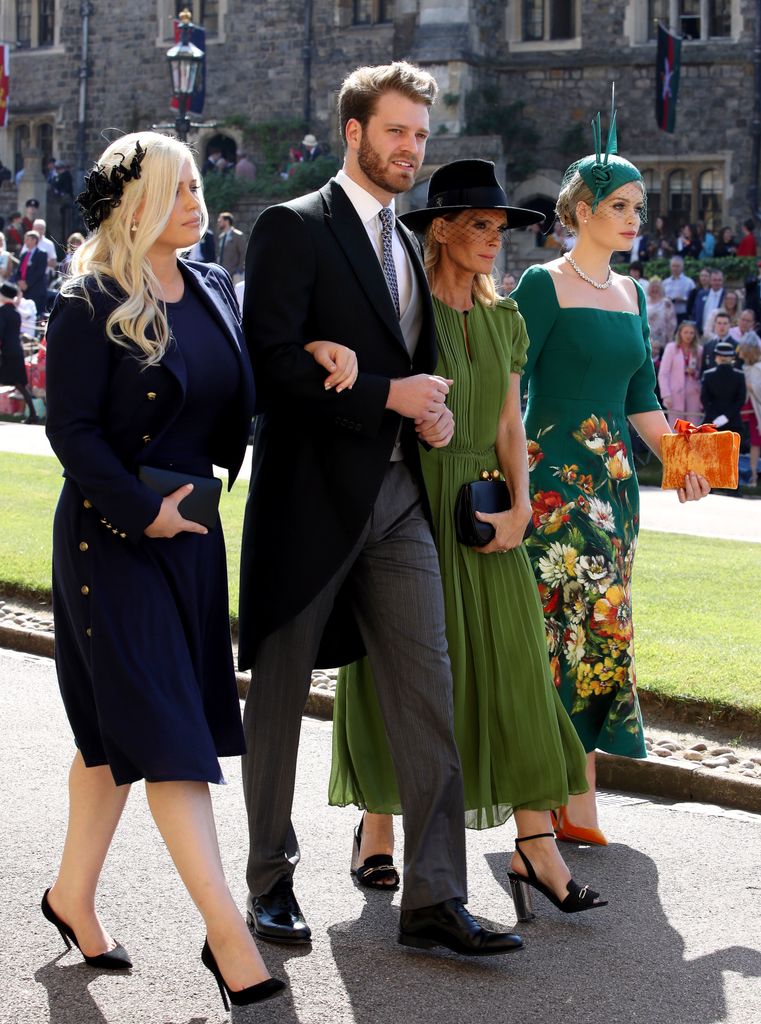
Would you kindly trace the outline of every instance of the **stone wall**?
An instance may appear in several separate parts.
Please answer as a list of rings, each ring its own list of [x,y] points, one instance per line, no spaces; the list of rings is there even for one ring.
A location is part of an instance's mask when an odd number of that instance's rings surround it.
[[[308,98],[304,78],[304,0],[227,0],[223,41],[207,43],[207,121],[235,115],[252,121],[301,120],[307,98],[311,112],[308,128],[340,154],[335,118],[335,95],[342,79],[355,66],[406,57],[430,67],[441,83],[442,101],[433,112],[429,160],[438,159],[437,153],[472,154],[480,151],[474,138],[457,139],[466,119],[466,96],[486,87],[496,92],[495,110],[521,100],[526,120],[539,132],[534,161],[558,181],[565,164],[592,145],[587,123],[597,109],[607,109],[610,80],[617,81],[621,151],[636,159],[652,160],[663,176],[687,156],[703,155],[726,175],[723,215],[735,222],[746,215],[750,168],[750,120],[752,108],[752,40],[754,0],[735,0],[736,22],[742,28],[735,40],[685,44],[676,135],[660,133],[654,120],[655,45],[634,45],[630,38],[635,0],[578,0],[581,39],[570,47],[527,49],[513,40],[518,0],[396,0],[393,23],[353,27],[349,0],[313,0],[311,75]],[[129,5],[92,4],[86,141],[89,161],[104,147],[103,130],[111,127],[129,131],[172,120],[165,52],[170,42],[159,43],[158,0],[135,0]],[[81,33],[80,0],[60,0],[60,45],[49,50],[14,51],[11,69],[11,129],[0,130],[0,158],[13,165],[12,125],[50,120],[55,124],[55,155],[75,163]],[[505,145],[490,144],[489,152],[502,168],[512,143],[510,124],[496,123],[487,129]],[[6,35],[12,31],[11,0],[0,0],[0,12]],[[199,136],[203,145],[212,132]]]

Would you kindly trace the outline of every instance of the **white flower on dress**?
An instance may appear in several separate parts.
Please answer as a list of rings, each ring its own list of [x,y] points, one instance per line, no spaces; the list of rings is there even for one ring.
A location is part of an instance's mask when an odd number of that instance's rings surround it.
[[[578,562],[577,573],[577,578],[587,591],[594,591],[604,593],[613,583],[613,568],[602,555],[581,556]]]
[[[579,665],[585,653],[585,647],[586,635],[583,627],[579,624],[575,624],[568,627],[564,634],[564,645],[566,657],[570,666],[575,667]]]
[[[542,581],[554,588],[564,584],[569,578],[576,576],[576,564],[578,557],[578,552],[572,546],[555,542],[548,547],[546,555],[540,558],[538,563]]]
[[[589,498],[589,509],[588,514],[593,523],[608,533],[614,533],[616,530],[616,524],[613,509],[610,503],[596,497]]]

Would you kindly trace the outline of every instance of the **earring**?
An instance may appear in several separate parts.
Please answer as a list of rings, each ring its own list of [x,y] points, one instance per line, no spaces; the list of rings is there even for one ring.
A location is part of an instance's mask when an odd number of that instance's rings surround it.
[[[130,231],[134,233],[135,232],[137,231],[138,227],[138,223],[135,221],[133,221],[130,226]]]

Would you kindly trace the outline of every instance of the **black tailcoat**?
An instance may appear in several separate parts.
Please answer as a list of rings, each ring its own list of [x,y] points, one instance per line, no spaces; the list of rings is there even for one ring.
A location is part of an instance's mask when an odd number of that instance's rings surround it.
[[[380,263],[361,221],[341,186],[333,179],[319,191],[264,211],[257,222],[248,245],[243,325],[256,379],[259,404],[252,472],[242,547],[239,658],[241,667],[251,667],[259,640],[293,618],[318,594],[347,557],[369,517],[391,455],[400,421],[399,415],[385,409],[391,379],[435,370],[436,356],[432,306],[415,238],[401,224],[397,226],[414,268],[423,307],[422,328],[414,359],[410,359]],[[347,663],[364,653],[346,593],[340,594],[325,632],[317,664],[334,666]],[[302,346],[320,338],[342,343],[357,352],[360,373],[353,389],[338,394],[324,389],[325,373]],[[417,440],[410,421],[405,421],[403,448],[409,467],[421,479]]]

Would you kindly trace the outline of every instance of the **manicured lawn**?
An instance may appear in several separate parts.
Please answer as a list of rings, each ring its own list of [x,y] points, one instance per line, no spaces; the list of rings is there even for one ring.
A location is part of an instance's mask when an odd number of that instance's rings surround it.
[[[761,602],[758,597],[761,574],[761,545],[643,531],[635,564],[634,607],[638,684],[667,697],[686,697],[742,707],[761,716]],[[54,509],[60,487],[60,469],[54,459],[0,453],[0,524],[0,585],[46,596],[50,587],[50,540]],[[242,480],[230,494],[223,491],[221,510],[228,552],[231,610],[237,610],[240,537],[247,484]]]

